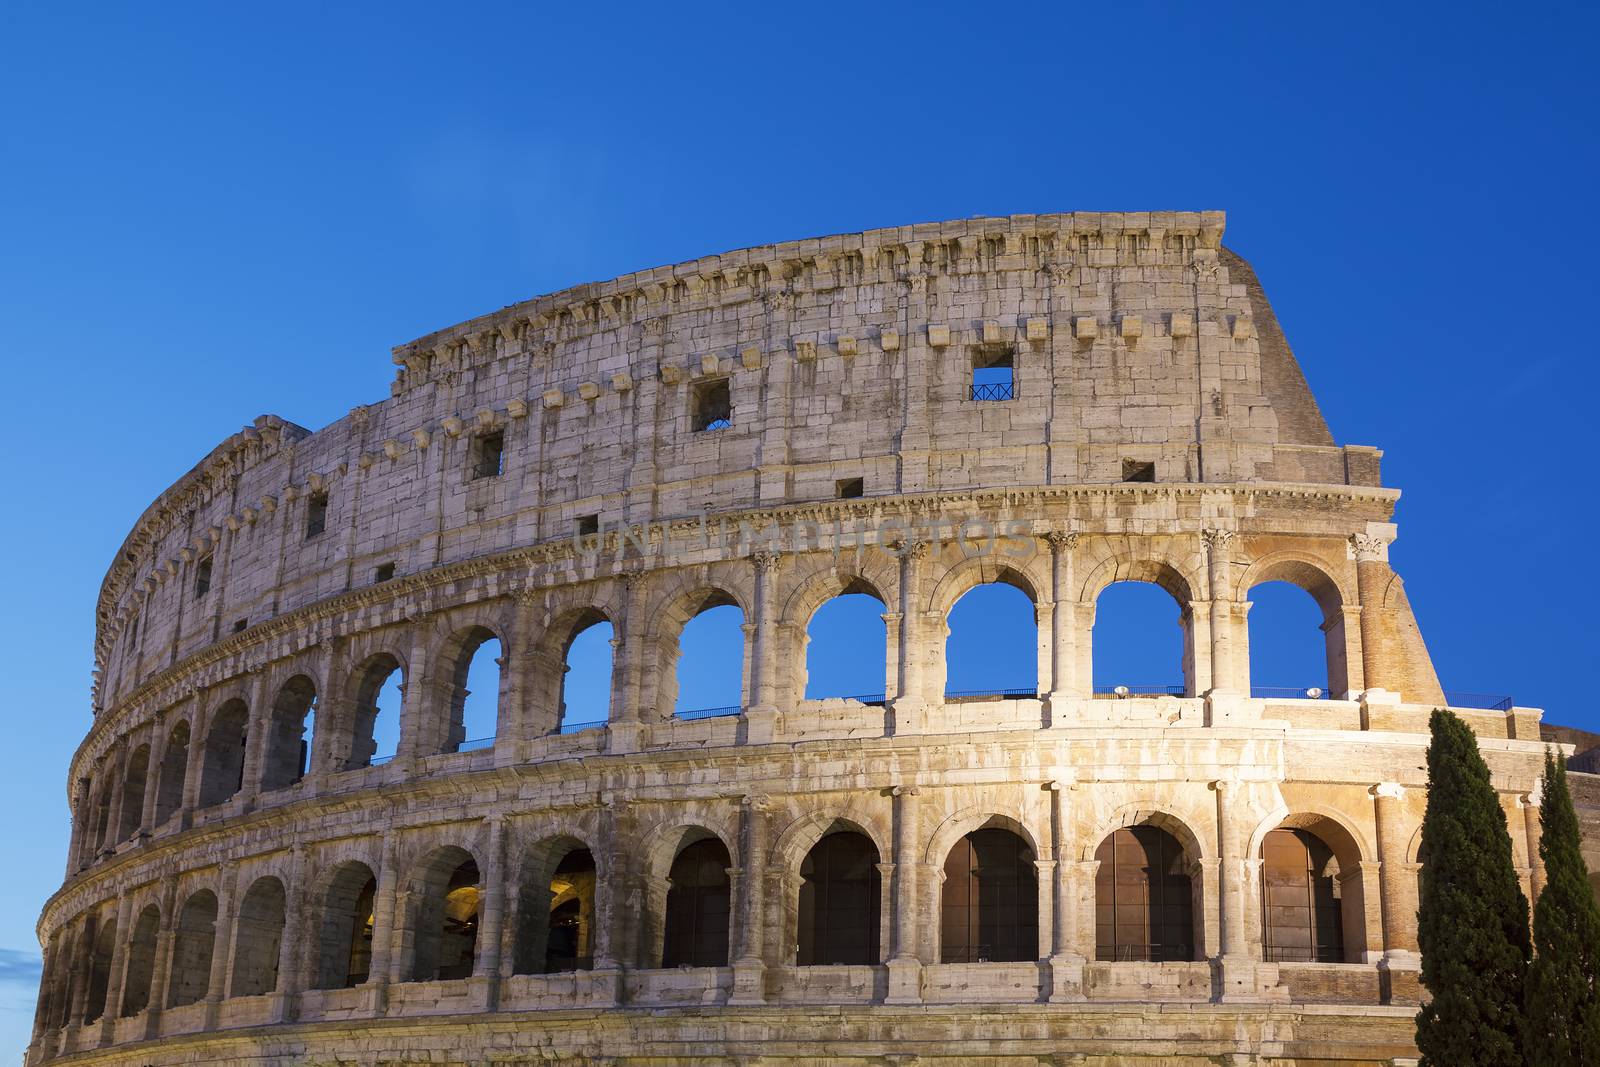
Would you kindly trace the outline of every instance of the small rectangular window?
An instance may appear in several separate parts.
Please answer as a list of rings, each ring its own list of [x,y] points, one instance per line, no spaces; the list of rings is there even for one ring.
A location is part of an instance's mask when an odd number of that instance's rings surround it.
[[[211,583],[213,564],[213,557],[208,553],[198,561],[195,574],[194,593],[196,599],[203,598],[209,591]]]
[[[851,479],[843,479],[836,481],[836,497],[840,499],[858,498],[864,496],[864,478],[853,478]]]
[[[580,538],[599,534],[599,515],[587,515],[576,518],[576,533]]]
[[[233,623],[232,630],[233,633],[240,633],[248,627],[248,618],[242,618],[237,620]]]
[[[503,472],[504,450],[504,433],[499,431],[473,437],[472,475],[473,479],[498,476]]]
[[[695,385],[693,393],[692,427],[695,432],[720,430],[731,427],[731,399],[728,380],[724,378]]]
[[[1155,482],[1155,462],[1148,462],[1124,459],[1122,465],[1122,482]]]
[[[979,349],[974,355],[970,397],[973,401],[1007,401],[1015,399],[1014,354],[1010,348],[998,349]]]
[[[324,532],[326,527],[328,504],[328,494],[324,492],[319,492],[311,495],[308,499],[306,538],[310,539]]]
[[[374,584],[388,581],[394,578],[396,569],[395,563],[391,562],[386,562],[377,566],[374,573]]]

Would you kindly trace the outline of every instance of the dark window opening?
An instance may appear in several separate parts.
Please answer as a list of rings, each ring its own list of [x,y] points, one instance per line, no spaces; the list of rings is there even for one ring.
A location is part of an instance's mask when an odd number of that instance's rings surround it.
[[[391,580],[395,577],[396,565],[392,562],[387,562],[376,566],[374,573],[374,584],[385,582]]]
[[[1264,955],[1267,961],[1343,963],[1345,959],[1340,887],[1331,872],[1337,868],[1330,848],[1314,835],[1299,829],[1279,829],[1268,832],[1262,847],[1262,917]]]
[[[1155,462],[1148,462],[1124,459],[1122,463],[1122,482],[1142,482],[1151,483],[1155,482]]]
[[[1000,349],[981,349],[974,354],[970,398],[975,401],[1007,401],[1015,398],[1014,355],[1010,348]]]
[[[137,616],[130,621],[128,636],[128,643],[130,647],[137,643],[139,620]]]
[[[728,379],[721,379],[696,385],[693,396],[692,429],[697,432],[721,430],[731,426],[731,399]]]
[[[240,633],[248,627],[248,618],[242,618],[237,620],[233,623],[232,630],[233,633]]]
[[[1103,961],[1187,961],[1193,959],[1192,885],[1182,847],[1173,836],[1154,826],[1141,825],[1117,829],[1099,845],[1096,854],[1096,959]]]
[[[576,533],[580,538],[599,534],[599,515],[586,515],[576,518]]]
[[[498,476],[503,473],[504,453],[504,432],[495,432],[478,436],[473,439],[473,479]]]
[[[972,832],[959,841],[946,859],[941,901],[941,958],[944,963],[1021,962],[1038,958],[1038,896],[1033,851],[1016,834],[1001,828],[986,828]]]
[[[854,478],[852,479],[841,479],[836,482],[836,497],[840,499],[861,498],[864,494],[864,478]]]
[[[311,538],[323,533],[326,527],[328,504],[328,496],[324,491],[309,496],[308,503],[306,534],[306,538]]]
[[[209,591],[211,584],[213,565],[213,557],[208,554],[198,561],[195,577],[194,594],[197,599],[204,597]]]
[[[865,835],[852,831],[839,831],[823,837],[802,862],[799,897],[797,965],[871,965],[879,962],[880,890],[881,885],[877,849]]]
[[[730,906],[730,883],[727,871],[732,866],[727,849],[719,839],[708,838],[687,846],[677,856],[670,870],[666,909],[662,967],[719,967],[727,965]]]

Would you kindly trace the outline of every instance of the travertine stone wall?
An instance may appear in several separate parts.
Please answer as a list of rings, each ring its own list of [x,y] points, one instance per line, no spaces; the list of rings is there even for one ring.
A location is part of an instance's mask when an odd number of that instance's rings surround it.
[[[794,1062],[1213,1063],[1405,1063],[1417,988],[1415,902],[1427,714],[1446,702],[1389,553],[1397,491],[1381,486],[1376,449],[1335,444],[1252,271],[1224,248],[1220,213],[1139,213],[973,219],[745,250],[538,298],[396,348],[392,395],[314,433],[267,415],[219,446],[143,515],[109,570],[98,607],[94,720],[68,774],[74,817],[67,878],[39,921],[47,961],[30,1063]],[[1096,852],[1115,828],[1139,824],[1172,833],[1193,887],[1194,959],[1161,964],[1096,959]],[[1039,951],[1020,963],[945,963],[939,921],[944,859],[967,832],[994,825],[1018,834],[1034,859]],[[796,949],[801,867],[812,845],[842,827],[866,834],[880,859],[880,958],[874,966],[799,966]],[[1274,963],[1263,949],[1262,842],[1277,827],[1305,830],[1326,844],[1338,873],[1344,963]],[[978,583],[1017,586],[1037,607],[1038,690],[969,700],[946,697],[946,613]],[[1115,696],[1092,674],[1095,604],[1103,588],[1132,579],[1171,593],[1185,645],[1183,693]],[[806,628],[822,603],[847,591],[877,595],[886,619],[882,700],[804,698]],[[1324,614],[1325,697],[1251,689],[1249,591],[1274,579],[1304,587]],[[680,848],[710,838],[726,845],[733,902],[725,967],[661,967],[669,869]],[[695,720],[673,715],[678,634],[699,609],[735,603],[746,618],[742,700],[735,714]],[[1538,893],[1539,711],[1458,708],[1481,736],[1531,893]],[[593,853],[590,971],[521,974],[555,861],[575,846]],[[565,650],[576,631],[601,619],[616,633],[610,716],[600,729],[560,733]],[[469,977],[417,981],[447,873],[469,858],[479,871],[478,939]],[[371,975],[352,988],[323,988],[331,907],[374,878]],[[463,662],[488,635],[504,649],[493,747],[459,751]],[[398,758],[371,766],[370,687],[391,666],[406,679]],[[973,401],[972,366],[1010,354],[1015,398]],[[693,429],[696,391],[726,381],[733,406],[727,429]],[[295,781],[293,751],[308,706],[316,721],[307,774]],[[486,439],[504,442],[501,471],[475,477]],[[1153,463],[1154,482],[1123,482],[1126,464]],[[860,478],[862,497],[838,499],[837,482]],[[582,517],[602,523],[598,537],[572,538]]]

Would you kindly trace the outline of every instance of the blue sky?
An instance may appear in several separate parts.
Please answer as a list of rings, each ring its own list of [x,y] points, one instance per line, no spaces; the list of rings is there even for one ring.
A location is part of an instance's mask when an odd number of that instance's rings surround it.
[[[93,598],[110,556],[143,506],[229,433],[264,411],[316,428],[387,391],[389,345],[544,291],[732,248],[821,234],[973,215],[1087,210],[1226,209],[1229,243],[1256,266],[1338,441],[1384,447],[1386,481],[1405,490],[1394,555],[1447,688],[1512,694],[1558,721],[1600,729],[1590,693],[1598,615],[1573,585],[1593,527],[1595,332],[1596,11],[1574,5],[989,5],[475,6],[286,4],[252,10],[211,5],[8,5],[1,14],[0,315],[11,416],[0,427],[6,521],[0,531],[12,591],[0,621],[11,734],[0,776],[11,876],[0,885],[0,1058],[26,1042],[38,906],[60,880],[66,838],[65,765],[87,724]],[[1104,669],[1139,684],[1173,668],[1176,648],[1133,636],[1126,661]],[[1283,685],[1312,684],[1303,645],[1281,649]],[[1171,606],[1129,604],[1127,618],[1154,611],[1172,639]]]

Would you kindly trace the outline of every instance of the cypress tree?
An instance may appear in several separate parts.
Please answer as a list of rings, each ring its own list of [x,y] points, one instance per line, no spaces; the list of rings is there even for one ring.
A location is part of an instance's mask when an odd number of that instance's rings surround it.
[[[1529,1067],[1564,1067],[1600,1064],[1600,912],[1590,888],[1580,849],[1580,830],[1568,788],[1565,767],[1547,752],[1544,775],[1539,853],[1545,869],[1545,884],[1534,908],[1533,939],[1536,955],[1529,969],[1527,993],[1526,1061]]]
[[[1432,999],[1417,1014],[1416,1039],[1423,1067],[1519,1067],[1523,1062],[1523,1000],[1530,946],[1528,907],[1515,870],[1505,816],[1472,732],[1454,713],[1436,708],[1430,719],[1431,742],[1428,752],[1428,797],[1422,832],[1423,865],[1419,923],[1422,981]]]

